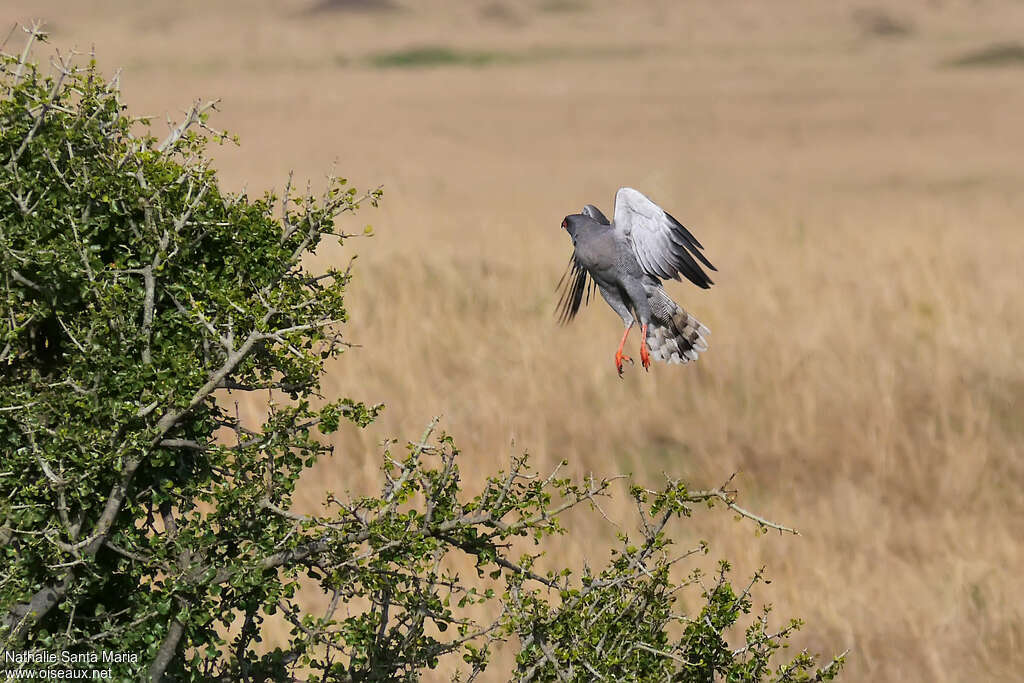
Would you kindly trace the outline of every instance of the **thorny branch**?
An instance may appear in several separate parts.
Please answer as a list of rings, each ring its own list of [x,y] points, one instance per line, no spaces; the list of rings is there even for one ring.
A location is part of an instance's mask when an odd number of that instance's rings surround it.
[[[203,103],[198,101],[187,111],[184,119],[178,126],[174,127],[167,137],[160,144],[157,148],[159,152],[167,152],[178,141],[191,126],[198,124],[205,129],[207,127],[203,121],[203,115],[210,110],[215,110],[219,100],[214,100]]]
[[[728,487],[737,474],[733,473],[721,487],[704,491],[692,491],[688,493],[694,502],[716,499],[725,503],[727,507],[739,515],[755,522],[760,526],[795,535],[799,535],[798,531],[793,528],[773,522],[739,506],[736,502],[737,491]]]

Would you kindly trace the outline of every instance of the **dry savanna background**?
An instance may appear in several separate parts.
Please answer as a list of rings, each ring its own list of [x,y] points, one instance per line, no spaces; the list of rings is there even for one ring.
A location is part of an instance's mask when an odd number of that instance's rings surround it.
[[[848,681],[1015,680],[1024,666],[1024,359],[1024,43],[1024,3],[989,0],[778,2],[555,0],[492,1],[326,0],[179,2],[4,0],[3,22],[46,19],[53,47],[94,51],[106,72],[122,67],[121,84],[132,113],[177,118],[197,98],[222,98],[214,124],[241,135],[242,145],[215,148],[216,163],[230,189],[282,189],[290,169],[317,188],[333,166],[360,188],[384,185],[384,203],[345,221],[349,233],[372,223],[376,235],[318,253],[319,264],[355,262],[347,336],[357,347],[331,366],[324,393],[389,405],[376,425],[339,434],[335,459],[320,463],[304,485],[302,507],[315,508],[326,490],[368,492],[379,483],[380,443],[389,436],[415,440],[435,414],[461,447],[464,479],[469,490],[523,449],[545,470],[564,458],[572,475],[629,473],[651,487],[666,474],[709,488],[736,472],[742,504],[802,534],[759,537],[724,511],[680,523],[678,541],[709,540],[710,557],[732,559],[738,581],[763,564],[774,581],[758,594],[775,605],[776,619],[801,616],[808,622],[795,644],[829,656],[849,647]],[[571,249],[560,220],[590,201],[610,213],[615,190],[623,184],[643,190],[692,229],[719,270],[710,292],[671,282],[669,293],[713,330],[710,349],[696,365],[632,367],[618,380],[612,358],[621,330],[617,316],[598,300],[565,329],[554,322],[555,288]],[[570,535],[548,549],[552,562],[600,562],[618,530],[636,523],[622,495],[604,504],[610,522],[593,513],[573,515]]]

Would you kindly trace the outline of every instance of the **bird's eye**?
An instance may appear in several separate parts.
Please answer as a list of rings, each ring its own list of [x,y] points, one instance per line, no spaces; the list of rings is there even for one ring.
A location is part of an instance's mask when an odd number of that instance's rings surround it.
[[[567,228],[567,219],[563,219],[562,225],[560,226],[564,229]]]

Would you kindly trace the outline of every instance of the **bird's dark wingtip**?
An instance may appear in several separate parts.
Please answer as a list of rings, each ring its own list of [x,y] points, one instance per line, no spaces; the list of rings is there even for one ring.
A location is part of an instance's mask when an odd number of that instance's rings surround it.
[[[576,261],[575,252],[573,252],[566,270],[561,279],[557,288],[561,290],[561,295],[556,307],[555,313],[559,324],[566,325],[574,319],[582,303],[588,303],[595,285],[594,281],[588,277],[587,271]]]

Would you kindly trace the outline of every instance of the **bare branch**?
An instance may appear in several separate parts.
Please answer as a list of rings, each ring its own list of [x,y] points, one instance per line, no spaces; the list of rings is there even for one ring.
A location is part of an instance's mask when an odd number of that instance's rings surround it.
[[[157,445],[161,447],[170,448],[181,448],[201,451],[206,450],[207,446],[193,440],[183,439],[162,439]]]
[[[28,35],[24,49],[18,61],[18,67],[14,75],[15,82],[19,80],[28,61],[28,55],[30,54],[32,46],[35,40],[45,41],[47,34],[42,30],[43,22],[36,19],[30,27],[23,28]]]
[[[204,104],[198,101],[194,103],[187,113],[185,118],[179,126],[175,127],[167,137],[157,148],[159,152],[164,153],[193,125],[200,122],[202,114],[211,109],[215,109],[220,100],[209,101]]]
[[[58,323],[79,351],[85,353],[86,351],[84,346],[78,341],[59,315],[54,315]]]
[[[4,407],[0,407],[0,412],[12,411],[26,409],[33,406],[37,404],[37,402],[31,402],[31,403],[9,406]]]
[[[32,127],[19,147],[13,154],[7,165],[8,169],[13,169],[29,144],[36,134],[59,91],[65,78],[72,73],[72,67],[70,61],[64,60],[58,63],[58,77],[54,82],[49,94],[48,99],[42,106],[36,117]],[[34,25],[31,36],[40,35]],[[19,64],[16,79],[20,74],[24,63]],[[26,45],[26,53],[22,56],[27,60],[27,51],[31,45]]]
[[[153,563],[153,558],[150,556],[144,556],[120,547],[112,542],[108,539],[104,546],[112,550],[116,553],[134,561],[148,565]],[[159,563],[160,566],[167,568],[163,563]]]
[[[35,290],[41,293],[46,293],[46,290],[40,285],[29,279],[16,270],[12,269],[10,272],[13,279],[17,282],[25,286]]]
[[[150,414],[158,407],[159,403],[158,401],[154,401],[146,406],[140,408],[136,415],[137,417],[142,418],[147,416]]]
[[[144,364],[152,364],[151,345],[152,328],[154,313],[155,291],[155,281],[152,265],[148,265],[140,270],[143,277],[145,290],[144,296],[143,315],[143,324],[141,332],[144,340],[144,347],[142,353],[142,360]]]
[[[571,674],[564,673],[559,666],[558,661],[550,647],[543,638],[539,634],[535,634],[535,641],[545,657],[552,666],[559,680],[566,683],[571,679]]]
[[[8,639],[16,643],[20,642],[34,625],[44,616],[63,598],[74,579],[74,573],[69,571],[60,583],[45,587],[36,592],[28,602],[16,605],[0,618],[0,624],[10,628]]]
[[[735,504],[735,492],[725,490],[724,487],[705,491],[694,491],[688,492],[688,498],[695,502],[716,499],[723,501],[727,507],[741,516],[753,521],[762,527],[774,529],[782,533],[800,534],[797,530],[771,521]]]
[[[159,509],[168,541],[173,541],[176,537],[178,532],[178,528],[170,502],[165,501],[161,504]]]
[[[176,618],[172,620],[168,629],[168,633],[163,640],[156,656],[151,664],[149,671],[149,680],[153,683],[160,683],[167,668],[173,659],[184,631],[184,625]]]
[[[280,335],[301,331],[306,331],[326,327],[344,322],[342,319],[325,319],[306,324],[292,326],[261,334],[260,339],[272,339],[283,343],[287,343]]]

